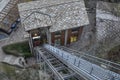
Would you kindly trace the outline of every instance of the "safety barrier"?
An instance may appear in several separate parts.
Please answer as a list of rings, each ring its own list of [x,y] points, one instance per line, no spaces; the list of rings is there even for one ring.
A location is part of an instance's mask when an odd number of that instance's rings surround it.
[[[53,46],[47,44],[43,46],[45,47],[45,48],[50,51],[55,55],[59,57],[60,58],[61,58],[69,64],[70,64],[74,65],[77,69],[81,70],[86,73],[93,77],[94,77],[99,80],[120,80],[120,75],[107,69],[105,69],[95,64],[91,63],[88,61],[74,55],[69,53],[69,52],[64,51]]]

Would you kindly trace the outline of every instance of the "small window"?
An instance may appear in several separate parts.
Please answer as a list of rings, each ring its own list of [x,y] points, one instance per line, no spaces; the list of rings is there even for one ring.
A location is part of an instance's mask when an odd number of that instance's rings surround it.
[[[72,32],[75,32],[79,30],[79,28],[74,28],[73,27]]]
[[[61,31],[57,31],[56,33],[55,31],[55,37],[60,37],[61,35]]]
[[[61,31],[57,31],[56,33],[55,31],[55,35],[61,35]]]
[[[61,39],[56,39],[55,41],[55,45],[60,45],[61,43]]]
[[[71,44],[72,42],[76,42],[77,40],[77,36],[72,36],[70,39]]]

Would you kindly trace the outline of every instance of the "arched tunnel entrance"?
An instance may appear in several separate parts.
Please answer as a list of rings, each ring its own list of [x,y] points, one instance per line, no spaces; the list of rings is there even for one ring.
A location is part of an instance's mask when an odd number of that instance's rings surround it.
[[[47,42],[47,38],[45,29],[35,29],[37,30],[32,30],[31,33],[31,35],[33,47],[39,46]]]

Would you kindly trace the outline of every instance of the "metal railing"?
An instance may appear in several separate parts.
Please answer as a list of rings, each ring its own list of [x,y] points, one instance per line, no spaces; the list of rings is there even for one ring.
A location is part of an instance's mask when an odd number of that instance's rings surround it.
[[[92,63],[86,60],[81,58],[82,57],[78,57],[73,54],[70,54],[70,53],[63,50],[62,50],[50,45],[44,45],[44,47],[50,51],[55,55],[59,57],[59,58],[64,60],[65,61],[69,64],[73,65],[76,69],[82,71],[80,72],[84,73],[84,75],[93,77],[94,80],[120,80],[120,75],[107,69],[106,67],[106,69],[102,67]],[[93,58],[97,59],[103,61],[103,60],[96,57]],[[92,57],[94,56],[87,55],[86,53],[87,56]],[[111,63],[112,62],[106,61],[107,64],[107,62]]]
[[[78,57],[80,57],[92,63],[100,66],[104,68],[106,68],[110,70],[119,74],[120,74],[120,64],[115,63],[101,58],[90,55],[87,53],[86,53],[79,51],[75,50],[62,46],[60,47],[59,48],[71,53],[77,56]]]
[[[55,58],[55,56],[53,56],[49,51],[48,53],[45,49],[44,51],[44,48],[37,47],[33,50],[35,50],[36,56],[38,61],[36,62],[39,62],[41,65],[40,61],[41,63],[41,59],[43,59],[43,60],[48,66],[54,75],[53,78],[54,76],[55,80],[65,80],[67,79],[70,80],[68,79],[74,77],[78,74],[74,73],[74,71],[73,71],[67,67],[61,62],[60,63],[59,59]],[[73,80],[80,80],[77,78],[75,79]],[[65,74],[63,74],[64,72],[65,70]],[[83,78],[82,80],[84,80]]]

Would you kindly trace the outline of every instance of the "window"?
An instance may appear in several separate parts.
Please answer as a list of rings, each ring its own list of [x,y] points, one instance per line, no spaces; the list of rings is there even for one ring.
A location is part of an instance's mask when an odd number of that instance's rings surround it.
[[[72,42],[76,42],[77,40],[77,36],[72,36],[70,39],[71,44]]]
[[[55,31],[55,37],[60,37],[61,35],[61,31],[57,31],[56,33]]]
[[[60,45],[61,44],[61,40],[60,39],[56,39],[55,41],[55,45]]]
[[[79,28],[73,28],[72,31],[72,33],[77,32],[78,32]]]
[[[60,35],[61,33],[61,31],[57,31],[56,33],[55,31],[55,35]]]

